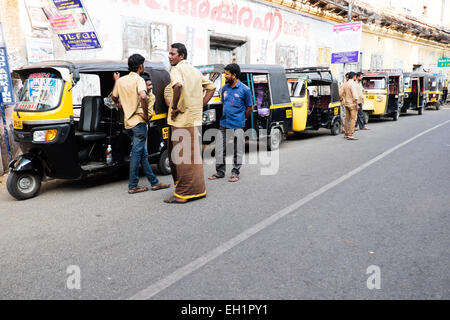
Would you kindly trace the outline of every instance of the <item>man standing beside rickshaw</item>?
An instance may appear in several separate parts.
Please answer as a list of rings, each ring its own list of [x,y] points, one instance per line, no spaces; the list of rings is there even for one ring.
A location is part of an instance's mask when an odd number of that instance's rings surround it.
[[[165,200],[166,203],[185,203],[190,200],[202,198],[206,196],[206,188],[200,151],[200,138],[197,126],[202,126],[203,107],[207,104],[214,94],[215,88],[214,84],[203,76],[199,70],[195,68],[186,60],[187,56],[187,50],[184,44],[176,43],[171,45],[169,53],[169,60],[172,67],[170,73],[173,92],[173,97],[168,115],[168,124],[170,125],[169,146],[169,159],[173,177],[176,187],[175,192],[173,196]]]
[[[345,125],[345,134],[344,138],[348,140],[359,140],[352,135],[354,131],[357,117],[358,101],[358,90],[356,82],[356,74],[353,72],[349,72],[349,80],[342,85],[340,92],[340,96],[343,103],[345,107],[346,114]]]
[[[130,73],[126,76],[122,77],[117,73],[114,74],[115,85],[112,94],[112,98],[118,106],[120,101],[120,105],[124,113],[124,117],[125,129],[129,130],[132,136],[132,147],[130,163],[130,173],[128,191],[129,194],[133,194],[148,191],[148,187],[138,186],[139,178],[139,167],[141,163],[145,174],[150,182],[152,191],[169,188],[170,185],[159,182],[152,170],[148,160],[148,155],[146,150],[148,126],[149,120],[147,86],[146,81],[140,76],[143,75],[145,58],[138,54],[135,54],[129,57],[128,62]]]
[[[224,178],[226,166],[226,149],[228,138],[232,137],[234,148],[233,167],[231,176],[228,182],[237,182],[239,179],[240,169],[242,165],[242,160],[245,149],[245,143],[244,132],[246,117],[246,110],[252,107],[252,95],[250,89],[245,84],[241,83],[239,79],[241,72],[239,65],[235,64],[230,64],[225,67],[225,72],[226,84],[222,89],[221,97],[223,105],[223,112],[220,124],[220,131],[217,132],[215,153],[216,157],[216,173],[209,177],[209,180],[214,180]]]

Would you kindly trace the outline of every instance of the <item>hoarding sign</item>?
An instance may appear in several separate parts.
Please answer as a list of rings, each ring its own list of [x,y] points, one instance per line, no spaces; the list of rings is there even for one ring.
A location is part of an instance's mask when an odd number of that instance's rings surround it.
[[[67,51],[76,50],[99,49],[101,45],[94,27],[81,0],[48,0],[48,5],[47,10],[43,10],[47,12],[47,16],[53,29],[57,34],[63,45]]]
[[[13,105],[15,102],[14,98],[12,82],[9,65],[5,39],[4,40],[3,34],[3,30],[1,22],[0,24],[0,90],[2,101],[4,105]]]
[[[362,22],[352,22],[354,23],[341,24],[333,26],[333,31],[334,43],[332,51],[331,60],[331,64],[344,63],[358,63],[359,61],[362,32]]]

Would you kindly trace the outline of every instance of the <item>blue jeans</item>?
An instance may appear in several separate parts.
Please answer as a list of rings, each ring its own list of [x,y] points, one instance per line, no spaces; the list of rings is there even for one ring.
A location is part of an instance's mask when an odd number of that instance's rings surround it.
[[[132,147],[130,165],[129,190],[137,186],[139,181],[139,166],[141,163],[145,174],[148,180],[152,186],[156,186],[159,182],[152,170],[148,160],[148,153],[146,144],[147,140],[147,131],[148,129],[146,123],[141,123],[136,126],[130,130],[132,135]]]

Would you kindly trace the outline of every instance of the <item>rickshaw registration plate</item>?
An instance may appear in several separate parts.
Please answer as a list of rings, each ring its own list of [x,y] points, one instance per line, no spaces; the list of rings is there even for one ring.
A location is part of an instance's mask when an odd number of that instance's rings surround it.
[[[368,98],[371,99],[375,99],[375,96],[373,95],[369,95]]]
[[[23,122],[19,120],[14,120],[13,123],[13,128],[18,130],[22,130],[23,128]]]
[[[335,108],[334,110],[334,114],[335,116],[339,114],[339,108]]]
[[[169,127],[166,127],[162,129],[162,135],[164,140],[169,138]]]

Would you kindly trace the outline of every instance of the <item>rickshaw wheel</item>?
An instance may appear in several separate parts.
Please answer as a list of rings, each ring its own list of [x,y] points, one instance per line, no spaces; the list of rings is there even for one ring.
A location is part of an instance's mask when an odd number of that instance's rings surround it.
[[[12,196],[18,200],[25,200],[30,199],[36,196],[40,190],[42,181],[41,177],[37,174],[33,172],[13,172],[8,176],[7,183],[7,189],[11,196]]]
[[[270,135],[268,138],[268,149],[269,151],[273,151],[278,149],[281,143],[282,139],[282,134],[280,129],[278,128],[272,128],[270,134]]]
[[[436,106],[435,104],[436,108],[436,110],[440,110],[441,105],[440,102],[436,102]]]
[[[340,133],[340,129],[341,125],[340,126],[340,121],[335,121],[331,129],[331,135],[335,136],[339,134]]]
[[[161,155],[157,165],[159,172],[163,175],[167,175],[171,174],[171,169],[170,165],[169,158],[168,150],[166,149]]]
[[[365,124],[369,123],[369,113],[365,111],[364,112],[364,118]]]

